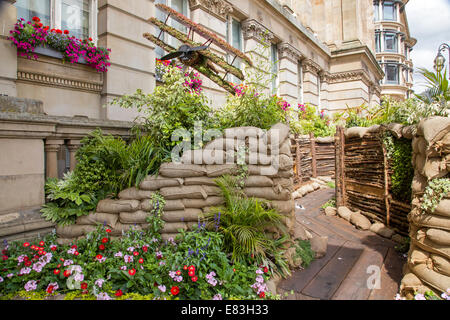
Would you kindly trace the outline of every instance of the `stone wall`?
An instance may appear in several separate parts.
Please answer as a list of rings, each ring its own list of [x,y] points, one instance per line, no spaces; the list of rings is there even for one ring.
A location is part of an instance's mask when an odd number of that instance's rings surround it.
[[[166,201],[162,218],[166,223],[161,233],[164,239],[175,237],[179,229],[187,230],[198,224],[199,218],[211,207],[223,204],[223,199],[220,190],[213,180],[225,174],[236,175],[240,174],[240,168],[246,166],[248,171],[243,190],[247,196],[271,201],[271,205],[283,215],[283,220],[289,231],[293,233],[295,219],[294,215],[293,184],[293,163],[290,150],[289,127],[279,123],[266,132],[260,129],[251,127],[226,129],[224,135],[209,142],[203,149],[183,152],[180,163],[173,162],[161,164],[158,176],[148,176],[140,183],[139,188],[128,188],[119,193],[118,199],[106,199],[99,201],[96,212],[77,219],[76,224],[64,227],[58,226],[56,230],[60,243],[69,243],[95,229],[97,224],[106,224],[112,231],[111,236],[120,236],[132,227],[138,230],[146,227],[146,218],[153,207],[149,198],[155,192],[159,192]],[[246,157],[238,158],[238,150],[243,146],[247,147]]]
[[[439,295],[450,288],[450,193],[447,193],[434,210],[424,210],[422,206],[425,189],[433,179],[444,177],[448,178],[450,170],[450,118],[433,117],[421,121],[417,128],[417,133],[413,140],[413,163],[415,174],[412,186],[413,198],[411,211],[408,216],[410,224],[410,236],[411,240],[407,263],[404,270],[404,275],[400,287],[402,295],[411,298],[416,294],[431,290]]]

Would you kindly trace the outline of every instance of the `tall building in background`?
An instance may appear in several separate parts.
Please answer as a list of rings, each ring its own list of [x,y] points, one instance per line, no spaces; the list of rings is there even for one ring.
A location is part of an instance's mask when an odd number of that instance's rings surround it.
[[[410,53],[417,41],[415,38],[411,37],[405,8],[409,0],[398,1],[391,1],[373,0],[374,10],[375,40],[375,47],[376,57],[385,74],[381,83],[382,91],[382,95],[389,95],[397,99],[402,100],[409,98],[412,92],[413,80],[413,65]]]

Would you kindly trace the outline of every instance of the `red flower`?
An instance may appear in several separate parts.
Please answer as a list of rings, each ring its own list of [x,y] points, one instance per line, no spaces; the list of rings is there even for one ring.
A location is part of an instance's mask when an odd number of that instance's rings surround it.
[[[62,31],[60,29],[56,29],[56,33],[61,34],[62,34]]]
[[[104,237],[105,238],[102,238],[101,242],[103,243],[107,243],[108,242],[108,238]]]
[[[105,230],[107,233],[111,233],[112,232],[111,229],[107,229]]]
[[[81,284],[81,289],[86,290],[88,286],[89,285],[85,282],[84,282],[82,283]]]
[[[46,290],[50,295],[53,291],[54,287],[53,285],[49,285],[47,289]]]
[[[171,289],[172,296],[173,294],[174,296],[178,294],[179,294],[180,291],[178,286],[173,286]]]
[[[49,28],[49,26],[45,26],[44,29],[45,30],[47,31]]]
[[[195,272],[191,270],[189,272],[188,270],[188,275],[192,277],[195,276]]]
[[[60,268],[61,266],[61,264],[59,264],[58,263],[57,268]]]
[[[77,252],[76,250],[74,253],[75,256],[78,256],[79,254],[78,250]]]
[[[264,298],[265,296],[265,292],[262,291],[259,295],[260,298]]]
[[[23,245],[23,247],[27,247],[31,245],[30,244],[29,242],[24,242]]]
[[[93,41],[94,40],[90,37],[89,36],[89,41]]]
[[[176,275],[179,275],[177,276],[181,275],[181,271],[179,270],[177,270],[176,273]]]
[[[133,268],[134,269],[131,269],[128,271],[129,275],[134,276],[136,272],[137,271]]]
[[[32,21],[39,22],[40,22],[40,18],[36,16],[34,16],[33,18],[32,16]]]
[[[58,269],[54,269],[53,272],[56,276],[57,275],[60,273],[60,270]]]
[[[267,273],[268,271],[268,267],[264,267],[263,271],[265,272],[263,273]]]
[[[237,269],[233,268],[233,272],[236,272],[236,270]]]
[[[66,277],[70,276],[71,273],[70,270],[65,270],[63,273],[64,276]]]
[[[145,253],[146,252],[148,251],[148,247],[147,246],[143,246],[142,249]]]
[[[37,26],[40,28],[42,28],[43,24],[39,22],[38,24],[37,22]]]
[[[144,259],[142,258],[141,258],[137,261],[141,264],[144,263]]]
[[[45,242],[44,241],[40,241],[39,244],[39,246],[43,247],[45,244]]]
[[[69,31],[68,30],[64,30],[64,34],[67,34],[65,35],[69,34]]]
[[[139,254],[139,252],[135,251],[133,253],[134,256],[138,256]]]
[[[2,260],[4,260],[4,261],[8,259],[8,256],[4,255],[2,256]]]
[[[51,247],[52,252],[53,251],[56,251],[57,249],[57,247],[55,246],[53,247]]]
[[[30,266],[32,264],[30,260],[28,260],[24,262],[25,267],[26,266]]]
[[[195,272],[195,266],[192,265],[188,267],[188,270],[191,271]]]
[[[195,282],[198,280],[198,277],[196,276],[192,276],[191,279],[194,283]]]
[[[123,293],[121,289],[119,289],[115,292],[115,296],[119,297],[123,295]]]
[[[105,246],[102,244],[100,245],[99,246],[100,251],[101,250],[105,250]]]
[[[71,247],[72,249],[76,249],[77,247],[77,245],[72,245]]]
[[[104,257],[100,254],[98,254],[97,256],[96,254],[96,259],[100,260],[101,259]]]
[[[183,268],[183,270],[187,270],[188,269],[187,265],[184,265]]]

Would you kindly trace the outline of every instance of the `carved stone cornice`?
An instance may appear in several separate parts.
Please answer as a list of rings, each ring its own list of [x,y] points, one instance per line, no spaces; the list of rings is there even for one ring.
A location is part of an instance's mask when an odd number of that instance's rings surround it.
[[[300,51],[290,44],[286,42],[285,42],[278,45],[278,51],[280,60],[281,59],[286,58],[296,62],[300,61],[304,59],[304,56]]]
[[[39,85],[45,85],[55,87],[61,87],[75,89],[100,93],[103,87],[103,83],[97,82],[82,81],[59,76],[52,75],[35,72],[27,71],[20,71],[20,69],[17,73],[17,80],[20,81],[33,82]]]
[[[362,81],[368,85],[370,85],[371,82],[367,74],[364,70],[357,70],[355,71],[351,71],[335,73],[330,74],[328,78],[328,82],[331,83],[338,83],[352,81]]]
[[[260,42],[264,41],[267,42],[273,40],[275,36],[273,32],[272,32],[264,26],[257,21],[253,19],[247,19],[249,20],[245,20],[242,24],[242,28],[243,36],[245,40],[250,39],[254,39]]]
[[[308,58],[306,58],[302,60],[302,66],[303,72],[307,72],[312,73],[318,75],[322,72],[322,69],[319,64]]]
[[[232,5],[224,0],[189,0],[190,10],[194,10],[198,8],[202,8],[205,11],[211,14],[224,21],[226,21],[226,16],[231,13],[232,13],[233,9]]]

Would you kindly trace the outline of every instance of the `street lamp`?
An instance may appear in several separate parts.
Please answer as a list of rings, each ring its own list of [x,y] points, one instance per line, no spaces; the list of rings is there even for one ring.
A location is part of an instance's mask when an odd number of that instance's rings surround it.
[[[444,43],[439,46],[438,53],[434,61],[434,69],[438,72],[442,71],[443,68],[446,60],[445,59],[441,52],[445,50],[446,49],[449,53],[449,67],[450,65],[450,47],[448,44]]]

